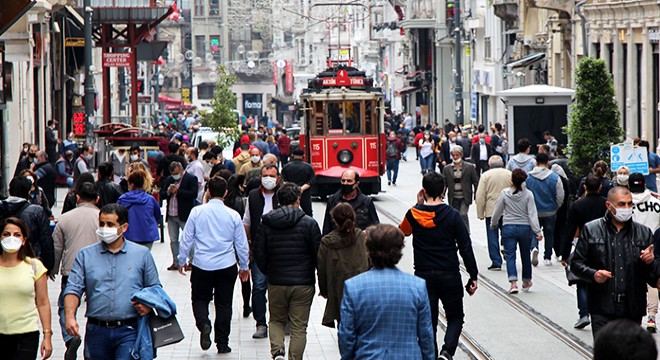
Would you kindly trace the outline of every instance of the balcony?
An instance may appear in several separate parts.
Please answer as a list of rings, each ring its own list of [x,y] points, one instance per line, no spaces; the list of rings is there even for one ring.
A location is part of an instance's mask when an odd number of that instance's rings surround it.
[[[436,18],[435,1],[431,0],[408,0],[407,6],[406,17],[401,23],[401,27],[405,29],[420,28],[436,28]]]
[[[493,4],[494,10],[495,15],[504,21],[507,30],[517,29],[519,25],[519,0],[493,0]]]

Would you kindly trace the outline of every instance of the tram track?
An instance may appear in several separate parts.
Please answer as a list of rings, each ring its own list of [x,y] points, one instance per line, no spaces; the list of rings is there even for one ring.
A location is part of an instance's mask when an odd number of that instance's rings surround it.
[[[539,312],[519,298],[510,296],[506,290],[498,285],[493,281],[480,273],[478,276],[479,286],[487,290],[508,305],[563,343],[582,358],[587,359],[591,359],[593,355],[593,348],[544,315]],[[459,347],[469,355],[473,359],[492,359],[491,355],[472,337],[467,332],[462,331],[459,343]],[[376,210],[395,224],[399,223],[401,219],[396,216],[375,202]],[[440,325],[446,328],[446,319],[440,311],[439,315]],[[460,270],[463,275],[469,276],[464,266],[461,265]]]

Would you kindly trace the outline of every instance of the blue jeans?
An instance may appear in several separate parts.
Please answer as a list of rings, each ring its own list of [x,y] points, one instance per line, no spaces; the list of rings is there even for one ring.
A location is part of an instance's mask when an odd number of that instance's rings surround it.
[[[521,253],[522,271],[522,277],[523,281],[530,281],[532,277],[532,269],[530,253],[530,245],[532,234],[531,226],[527,225],[504,225],[502,228],[502,239],[506,256],[506,263],[508,279],[510,281],[518,281],[516,262],[516,245],[518,245]]]
[[[396,182],[398,174],[399,166],[399,160],[395,159],[388,159],[386,162],[387,174],[388,182],[391,181]],[[392,175],[393,172],[393,177]]]
[[[253,316],[258,326],[260,325],[267,326],[266,317],[266,292],[268,287],[267,278],[258,268],[255,262],[251,262],[250,265],[253,284],[252,293],[252,300]]]
[[[62,276],[61,281],[61,290],[60,294],[58,298],[58,308],[59,322],[61,329],[63,339],[65,344],[73,338],[66,332],[66,322],[64,308],[64,293],[66,286],[68,282],[68,276]]]
[[[582,281],[578,281],[576,284],[577,294],[577,302],[579,313],[579,317],[584,317],[589,315],[588,309],[587,298],[587,287],[586,283]]]
[[[552,258],[553,247],[554,239],[554,230],[556,219],[556,214],[546,217],[538,217],[539,224],[542,229],[544,238],[544,259],[549,260]],[[531,236],[531,248],[538,248],[538,241],[533,233]]]
[[[433,154],[431,154],[426,157],[424,157],[420,155],[419,159],[422,172],[426,173],[426,172],[434,170],[433,169],[433,162],[434,158]]]
[[[131,349],[133,348],[137,338],[137,325],[133,326],[124,325],[116,328],[108,328],[88,323],[86,327],[85,342],[85,359],[94,360],[120,360],[131,359]]]
[[[461,277],[459,272],[443,271],[432,271],[415,271],[415,275],[425,280],[431,311],[431,318],[434,334],[434,344],[437,358],[439,354],[436,340],[438,323],[439,301],[441,301],[446,314],[447,326],[444,338],[444,343],[440,351],[446,351],[453,356],[457,348],[464,321],[463,300],[463,287]]]
[[[499,238],[499,228],[491,229],[491,217],[486,217],[486,221],[488,249],[489,255],[492,265],[499,267],[501,267],[502,263],[502,259],[500,251]]]

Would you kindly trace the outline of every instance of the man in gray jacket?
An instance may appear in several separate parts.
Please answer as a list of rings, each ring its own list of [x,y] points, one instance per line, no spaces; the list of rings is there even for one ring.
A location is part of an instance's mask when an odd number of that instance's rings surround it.
[[[98,198],[95,186],[89,183],[84,183],[76,194],[78,204],[76,208],[62,215],[53,233],[55,256],[55,264],[53,270],[53,275],[59,272],[62,276],[61,281],[61,291],[58,301],[58,311],[62,335],[67,348],[64,359],[75,359],[77,350],[81,343],[81,337],[72,337],[66,332],[65,323],[63,296],[74,261],[80,249],[98,242],[96,234],[98,227],[99,209],[96,205]]]
[[[463,160],[463,148],[457,145],[450,149],[450,155],[453,161],[451,166],[444,166],[442,173],[447,185],[447,197],[449,205],[458,210],[469,232],[470,231],[468,216],[467,217],[469,207],[472,203],[473,195],[477,190],[479,178],[474,165]]]

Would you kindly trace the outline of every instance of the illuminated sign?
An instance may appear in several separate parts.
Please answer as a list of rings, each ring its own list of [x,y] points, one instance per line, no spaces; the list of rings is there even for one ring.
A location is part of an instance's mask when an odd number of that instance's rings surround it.
[[[73,113],[73,126],[74,134],[78,136],[79,135],[84,135],[86,134],[85,113],[83,112],[77,112]]]

